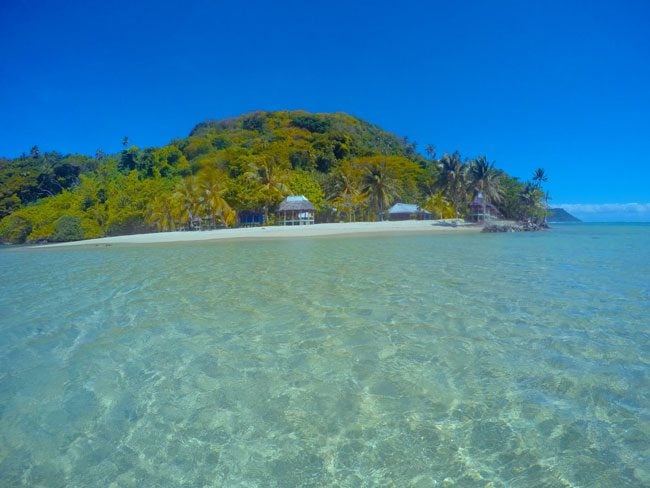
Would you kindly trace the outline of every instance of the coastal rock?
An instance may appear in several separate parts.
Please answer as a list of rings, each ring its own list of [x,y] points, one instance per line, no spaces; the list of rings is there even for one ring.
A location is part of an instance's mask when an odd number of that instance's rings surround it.
[[[529,221],[520,222],[506,221],[496,222],[488,223],[483,227],[482,232],[490,233],[511,232],[536,231],[549,228],[548,224],[542,222],[540,223]]]
[[[482,232],[487,233],[517,232],[525,231],[524,227],[519,224],[513,222],[511,223],[493,223],[487,224],[483,227]]]

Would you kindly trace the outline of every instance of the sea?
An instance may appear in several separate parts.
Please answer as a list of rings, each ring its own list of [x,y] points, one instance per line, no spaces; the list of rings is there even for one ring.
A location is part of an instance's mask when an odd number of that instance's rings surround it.
[[[304,238],[165,244],[0,249],[0,487],[646,487],[650,486],[650,224],[556,224],[550,231],[508,234],[452,233]]]

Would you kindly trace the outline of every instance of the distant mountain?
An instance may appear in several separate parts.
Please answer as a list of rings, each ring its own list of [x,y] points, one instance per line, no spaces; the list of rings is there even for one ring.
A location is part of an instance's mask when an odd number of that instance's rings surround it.
[[[549,213],[547,217],[547,221],[551,223],[570,222],[581,222],[581,220],[572,215],[565,210],[561,208],[553,208],[549,209]]]

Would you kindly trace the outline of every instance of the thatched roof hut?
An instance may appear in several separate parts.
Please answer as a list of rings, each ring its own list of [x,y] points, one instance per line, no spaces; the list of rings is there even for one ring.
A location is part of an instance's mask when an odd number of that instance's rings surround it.
[[[470,214],[469,215],[469,220],[473,222],[482,222],[499,218],[499,212],[496,207],[487,201],[482,193],[478,192],[471,203],[469,205]]]
[[[389,220],[427,220],[431,219],[431,213],[414,204],[396,203],[388,209]]]
[[[315,207],[305,196],[301,195],[299,196],[288,196],[280,204],[277,211],[278,217],[278,223],[281,225],[307,225],[314,224]]]

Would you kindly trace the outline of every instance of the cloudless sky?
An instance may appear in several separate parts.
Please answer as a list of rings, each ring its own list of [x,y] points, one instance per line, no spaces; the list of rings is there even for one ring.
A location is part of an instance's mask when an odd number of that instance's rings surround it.
[[[184,1],[0,0],[0,156],[15,157],[37,144],[42,151],[77,152],[93,155],[98,148],[110,153],[120,151],[123,135],[139,147],[158,146],[185,135],[200,121],[235,116],[253,110],[302,109],[317,112],[346,111],[425,146],[433,143],[440,154],[457,150],[469,158],[484,154],[508,173],[526,180],[538,166],[546,169],[553,204],[650,203],[650,1],[426,1]]]

